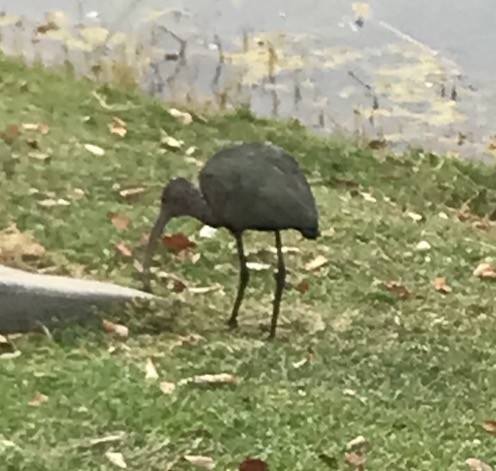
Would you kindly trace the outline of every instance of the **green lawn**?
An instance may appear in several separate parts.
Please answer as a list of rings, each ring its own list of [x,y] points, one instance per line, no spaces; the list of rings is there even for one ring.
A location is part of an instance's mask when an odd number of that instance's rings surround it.
[[[211,239],[198,237],[201,224],[190,219],[174,220],[169,232],[183,232],[198,245],[193,251],[176,255],[163,246],[155,259],[156,268],[183,281],[189,287],[222,286],[208,293],[174,292],[167,281],[155,281],[155,291],[167,299],[160,305],[106,316],[130,327],[130,337],[124,341],[99,331],[54,331],[54,340],[40,334],[13,339],[21,355],[13,359],[0,358],[0,469],[5,470],[118,470],[105,455],[108,451],[122,453],[129,469],[153,471],[198,469],[181,457],[186,454],[210,456],[219,470],[236,470],[246,455],[267,460],[271,471],[345,469],[346,443],[362,434],[369,442],[366,470],[464,470],[466,458],[475,457],[496,465],[496,438],[482,429],[483,420],[496,419],[496,350],[495,285],[472,275],[479,262],[496,254],[496,233],[484,217],[496,214],[496,169],[471,165],[416,151],[397,159],[360,143],[314,136],[295,122],[260,121],[243,110],[227,115],[217,115],[185,125],[168,114],[166,105],[140,95],[69,78],[0,58],[0,127],[6,130],[0,143],[0,230],[14,221],[22,232],[29,230],[48,251],[41,259],[25,259],[17,262],[61,273],[84,271],[84,275],[140,288],[132,262],[117,252],[115,246],[124,241],[140,260],[140,237],[150,229],[157,214],[161,185],[172,176],[196,177],[200,163],[231,141],[271,140],[296,156],[310,179],[318,204],[323,237],[314,243],[289,232],[282,236],[286,246],[300,249],[286,254],[290,288],[284,293],[278,338],[272,343],[266,342],[274,283],[271,270],[253,272],[236,333],[225,328],[237,285],[237,261],[232,238],[223,230]],[[274,263],[274,254],[261,249],[274,246],[271,235],[250,234],[246,240],[251,262]],[[232,373],[240,379],[237,384],[209,387],[177,383],[182,379],[206,373]],[[161,142],[162,130],[185,143],[177,152],[167,150]],[[50,126],[47,134],[27,129],[17,135],[15,125],[40,122]],[[129,228],[118,231],[109,219],[108,212],[129,216]],[[128,124],[125,138],[108,131],[114,116]],[[442,276],[453,290],[445,295],[435,290],[432,281]],[[160,379],[145,379],[146,359],[152,359]],[[328,261],[319,269],[307,272],[306,265],[320,255]],[[173,394],[164,394],[158,385],[162,380],[177,384]],[[121,195],[122,189],[144,188],[134,199]],[[93,155],[83,144],[99,146],[105,154]],[[46,206],[46,200],[61,200],[70,204]],[[95,444],[92,440],[115,435],[113,440]],[[29,404],[38,392],[48,399]],[[298,365],[311,348],[310,362]],[[198,147],[192,156],[184,155],[190,146]],[[402,297],[402,285],[412,294]]]

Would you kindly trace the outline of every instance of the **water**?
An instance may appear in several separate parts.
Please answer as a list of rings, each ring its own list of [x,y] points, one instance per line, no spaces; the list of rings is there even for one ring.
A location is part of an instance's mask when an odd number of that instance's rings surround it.
[[[46,0],[42,2],[0,0],[0,8],[11,15],[23,15],[32,22],[42,22],[46,11],[63,10],[75,22],[121,30],[130,35],[134,30],[147,39],[155,31],[155,60],[146,65],[141,84],[146,91],[163,94],[166,99],[205,99],[224,94],[233,103],[247,102],[259,114],[297,117],[308,125],[324,131],[360,132],[372,138],[383,137],[393,147],[401,148],[404,142],[468,156],[493,157],[487,148],[495,131],[492,118],[496,105],[493,77],[496,71],[496,34],[492,22],[496,8],[491,0],[460,2],[453,0],[374,0],[354,11],[351,2],[332,0],[283,1],[279,0],[185,0],[97,1]],[[165,26],[187,41],[187,63],[163,62],[163,54],[178,51],[178,42],[158,29],[159,24]],[[269,44],[273,46],[277,58],[272,80],[268,79]],[[219,66],[216,34],[226,56],[226,64]],[[363,13],[364,24],[361,28],[354,21]],[[158,76],[167,78],[158,83]]]

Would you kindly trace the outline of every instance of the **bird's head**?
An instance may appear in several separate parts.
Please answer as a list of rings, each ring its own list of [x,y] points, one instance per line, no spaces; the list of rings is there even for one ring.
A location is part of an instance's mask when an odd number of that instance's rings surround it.
[[[166,184],[163,189],[161,197],[161,212],[164,212],[168,214],[169,218],[177,217],[189,214],[192,206],[196,204],[199,196],[200,196],[198,191],[186,178],[176,178]]]

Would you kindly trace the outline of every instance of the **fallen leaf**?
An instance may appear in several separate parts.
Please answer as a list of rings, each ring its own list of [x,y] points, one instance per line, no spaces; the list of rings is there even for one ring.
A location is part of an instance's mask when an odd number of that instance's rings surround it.
[[[487,420],[483,422],[483,427],[485,431],[491,434],[496,435],[496,420]]]
[[[38,407],[40,406],[47,401],[48,401],[48,396],[38,392],[37,391],[28,403],[30,406],[34,407]]]
[[[271,268],[271,265],[262,263],[254,262],[247,262],[246,265],[248,269],[255,271],[261,271],[266,270]]]
[[[221,384],[237,384],[239,381],[238,377],[232,374],[223,373],[219,374],[211,374],[199,375],[192,377],[187,378],[180,380],[178,384],[182,385],[184,384],[193,383],[202,385]]]
[[[127,133],[127,124],[122,120],[116,117],[113,117],[113,121],[107,125],[111,134],[113,134],[117,135],[121,137],[125,137]]]
[[[184,233],[180,232],[181,233],[177,233],[170,235],[164,235],[162,238],[164,245],[171,249],[179,252],[185,250],[192,248],[196,248],[196,244],[188,239],[188,238]]]
[[[488,216],[484,216],[482,219],[474,221],[472,224],[473,227],[480,230],[487,231],[491,230],[495,223],[491,221]]]
[[[170,136],[163,132],[162,135],[160,142],[165,146],[172,150],[178,150],[184,145],[184,141],[180,140],[177,139],[171,136]]]
[[[192,115],[186,112],[183,112],[174,108],[172,108],[168,110],[170,115],[182,122],[182,124],[187,125],[191,124],[193,120],[193,119]]]
[[[406,212],[407,216],[411,218],[413,221],[418,222],[422,221],[423,220],[423,216],[419,214],[412,212]]]
[[[148,380],[155,380],[159,378],[158,372],[157,371],[151,359],[149,357],[146,362],[145,369],[145,378]]]
[[[124,432],[113,435],[108,435],[108,436],[91,439],[89,442],[91,446],[96,446],[102,444],[109,443],[122,440],[124,438],[125,434]]]
[[[196,466],[204,469],[211,470],[214,468],[215,464],[212,458],[204,456],[198,455],[186,455],[185,454],[184,459],[190,463]]]
[[[117,251],[122,257],[127,258],[131,258],[132,256],[132,251],[130,247],[124,242],[120,242],[120,243],[115,245],[115,247]]]
[[[304,267],[306,271],[315,271],[322,267],[328,263],[328,259],[322,255],[318,255],[316,258],[309,262]]]
[[[306,293],[309,289],[309,284],[307,280],[303,280],[295,286],[295,289],[302,294]]]
[[[131,222],[131,219],[127,216],[126,215],[109,212],[108,217],[115,228],[122,230],[127,229]]]
[[[96,156],[102,156],[105,154],[105,150],[102,148],[98,146],[91,144],[84,144],[83,146],[87,151]]]
[[[360,192],[360,193],[365,200],[365,201],[373,203],[377,202],[376,198],[374,197],[369,193],[364,192]]]
[[[102,324],[103,330],[107,333],[114,334],[122,338],[127,338],[129,335],[129,328],[123,325],[114,323],[110,321],[104,319],[102,320]]]
[[[365,463],[366,461],[366,457],[362,455],[352,452],[349,452],[345,453],[345,458],[344,460],[346,464],[360,471],[364,470]]]
[[[434,279],[432,283],[435,290],[442,293],[446,294],[451,292],[452,288],[448,285],[444,277],[438,277]]]
[[[493,471],[492,467],[490,466],[478,459],[472,458],[470,458],[465,461],[465,464],[469,467],[470,471]]]
[[[362,453],[369,447],[369,443],[368,440],[363,436],[361,435],[359,436],[347,443],[346,448],[347,451],[351,452],[355,452],[359,451]]]
[[[190,146],[185,152],[186,155],[189,156],[190,156],[196,152],[197,148],[196,146]]]
[[[123,454],[119,452],[115,452],[107,451],[105,454],[106,458],[114,465],[122,469],[126,469],[127,467]]]
[[[473,275],[482,279],[496,279],[496,269],[491,263],[487,262],[482,262],[473,270]]]
[[[412,292],[410,291],[403,285],[399,282],[392,280],[391,281],[387,281],[383,284],[388,290],[391,293],[396,296],[400,297],[400,298],[405,300],[407,299],[411,299],[413,296]]]
[[[173,383],[165,381],[159,383],[161,384],[159,385],[160,389],[163,393],[168,395],[173,393],[175,391],[176,387],[174,383]]]
[[[41,123],[24,123],[21,125],[23,130],[26,131],[36,131],[44,135],[48,133],[49,131],[49,125],[43,122],[39,122]]]
[[[29,232],[21,232],[14,223],[8,226],[0,232],[0,263],[10,263],[17,260],[21,261],[28,260],[36,260],[46,256],[46,249],[36,241],[33,235]]]
[[[44,161],[50,158],[51,155],[46,153],[40,152],[29,152],[28,156],[37,160]]]
[[[202,287],[188,287],[188,291],[193,294],[204,294],[215,291],[221,290],[224,287],[218,283],[215,284],[210,286]]]
[[[143,187],[137,187],[135,188],[124,189],[120,191],[119,190],[119,195],[128,202],[135,201],[136,201],[138,196],[142,194],[145,190],[145,188]]]
[[[265,461],[258,459],[250,458],[246,458],[239,466],[239,471],[268,471],[268,465]]]
[[[207,225],[205,225],[200,229],[199,234],[199,236],[203,238],[213,238],[217,232],[217,229]]]
[[[5,130],[0,133],[0,136],[5,143],[9,145],[13,144],[14,141],[20,136],[21,132],[20,126],[16,124],[12,124],[6,127]]]
[[[431,249],[431,245],[426,241],[423,240],[418,243],[415,248],[418,251],[427,251]]]
[[[20,356],[21,355],[21,351],[19,350],[17,350],[13,352],[9,352],[0,354],[0,359],[5,360],[14,359]]]
[[[50,129],[48,124],[43,122],[39,122],[41,123],[38,123],[38,131],[40,134],[45,135],[49,132]]]
[[[61,206],[69,206],[70,202],[62,198],[56,199],[52,199],[48,198],[50,199],[46,199],[39,201],[38,200],[38,204],[43,207],[48,207],[46,208]]]

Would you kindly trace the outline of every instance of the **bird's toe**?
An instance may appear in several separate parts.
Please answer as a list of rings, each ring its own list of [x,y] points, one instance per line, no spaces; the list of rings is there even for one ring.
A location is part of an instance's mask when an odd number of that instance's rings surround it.
[[[234,329],[238,327],[238,323],[237,319],[230,318],[227,322],[227,325],[230,327],[228,328]]]

